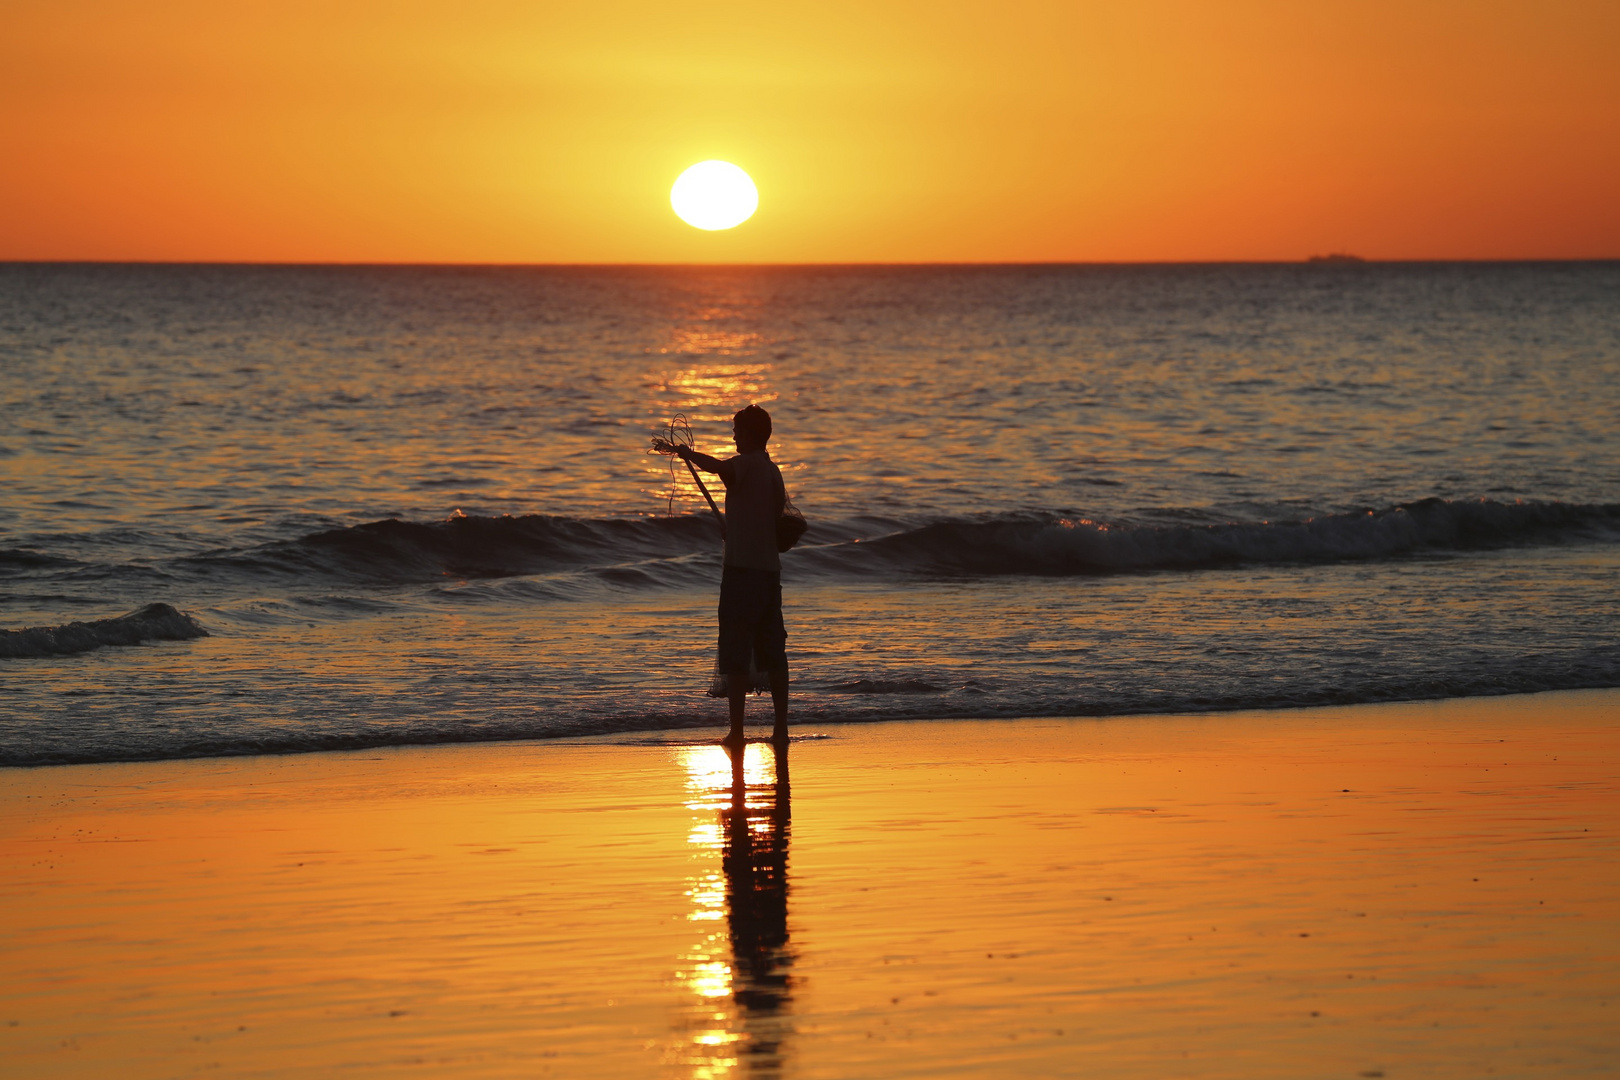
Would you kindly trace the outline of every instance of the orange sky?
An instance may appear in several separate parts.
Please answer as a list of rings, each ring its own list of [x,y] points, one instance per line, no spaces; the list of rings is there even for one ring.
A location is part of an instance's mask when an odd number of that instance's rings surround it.
[[[1292,259],[1335,250],[1377,258],[1620,258],[1620,5],[1612,0],[1185,0],[758,3],[296,0],[0,0],[0,259],[545,262],[1027,261]],[[685,165],[716,156],[744,166],[761,190],[760,213],[733,232],[701,233],[671,215],[667,189]]]

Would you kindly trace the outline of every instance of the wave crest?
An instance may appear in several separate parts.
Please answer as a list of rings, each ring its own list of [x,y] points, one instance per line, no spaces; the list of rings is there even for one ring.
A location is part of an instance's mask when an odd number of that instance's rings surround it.
[[[839,558],[875,560],[903,569],[963,575],[1033,574],[1059,576],[1169,569],[1199,569],[1241,564],[1272,564],[1381,559],[1428,551],[1456,551],[1583,539],[1620,539],[1620,504],[1502,503],[1487,500],[1451,501],[1433,498],[1383,509],[1291,521],[1181,526],[1112,527],[1086,521],[1023,518],[983,522],[942,522],[851,546]]]
[[[127,646],[150,640],[185,640],[208,636],[207,631],[193,619],[167,604],[153,603],[123,616],[87,622],[75,622],[53,627],[39,627],[13,631],[0,631],[0,658],[32,658],[83,653],[105,646]]]
[[[1620,504],[1509,503],[1430,499],[1379,509],[1299,520],[1192,525],[1114,525],[1035,514],[934,521],[873,538],[850,539],[859,525],[830,523],[817,534],[823,542],[802,544],[785,558],[793,574],[832,576],[920,573],[970,577],[1022,574],[1058,576],[1391,558],[1411,554],[1595,540],[1620,541]],[[163,565],[163,573],[189,575],[315,580],[343,585],[405,585],[557,574],[624,589],[690,585],[696,556],[718,557],[721,537],[708,516],[605,519],[526,515],[493,517],[459,516],[439,523],[391,518],[252,547],[181,558]],[[126,576],[136,569],[120,563],[116,572]]]
[[[717,550],[719,540],[714,523],[706,518],[586,519],[540,515],[487,517],[458,515],[442,522],[415,522],[392,518],[274,543],[247,551],[210,555],[190,560],[258,574],[313,574],[342,580],[381,583],[425,582],[445,578],[481,579],[566,571]]]

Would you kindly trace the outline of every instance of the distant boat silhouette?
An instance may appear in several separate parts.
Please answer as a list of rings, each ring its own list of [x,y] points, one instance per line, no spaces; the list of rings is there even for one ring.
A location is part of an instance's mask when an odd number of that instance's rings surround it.
[[[1358,264],[1366,262],[1363,257],[1346,253],[1331,253],[1326,255],[1312,255],[1307,259],[1307,263],[1318,264]]]

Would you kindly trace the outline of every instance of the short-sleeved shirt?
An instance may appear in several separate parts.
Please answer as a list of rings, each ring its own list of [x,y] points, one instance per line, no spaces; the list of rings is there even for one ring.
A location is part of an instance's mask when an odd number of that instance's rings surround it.
[[[722,462],[719,474],[726,485],[724,565],[780,572],[781,565],[776,543],[776,524],[786,501],[785,486],[779,469],[764,450],[738,455]]]

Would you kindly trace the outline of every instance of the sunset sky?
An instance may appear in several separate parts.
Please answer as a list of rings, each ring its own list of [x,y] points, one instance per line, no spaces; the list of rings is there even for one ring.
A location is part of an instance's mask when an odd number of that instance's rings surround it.
[[[473,0],[454,3],[3,0],[0,5],[0,259],[411,262],[794,262],[1288,260],[1339,250],[1385,259],[1620,257],[1620,9],[1615,0],[1420,0],[1013,2],[660,3],[629,0],[575,4]],[[708,157],[736,162],[755,179],[760,211],[735,231],[700,232],[672,215],[668,188],[685,167]]]

